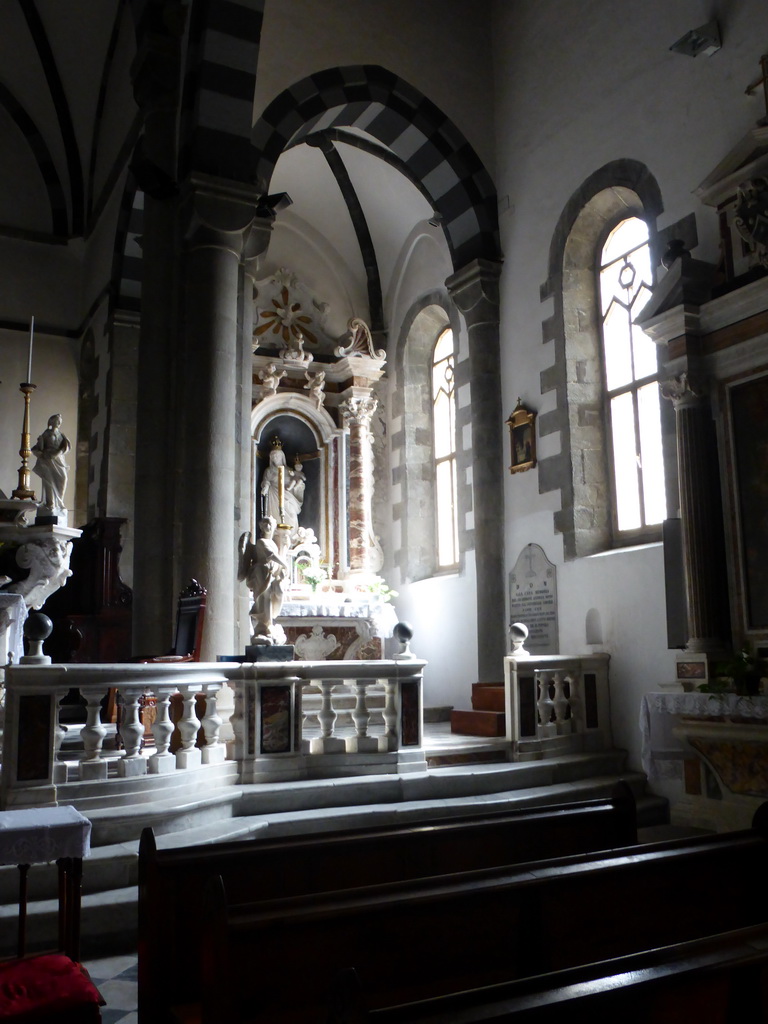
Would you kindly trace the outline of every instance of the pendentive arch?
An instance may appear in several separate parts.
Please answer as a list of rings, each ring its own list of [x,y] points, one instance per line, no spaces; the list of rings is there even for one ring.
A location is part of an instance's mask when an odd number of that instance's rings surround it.
[[[652,252],[657,250],[656,221],[663,208],[658,184],[644,165],[631,159],[608,163],[593,174],[573,193],[560,217],[550,246],[548,279],[541,288],[541,300],[553,299],[555,312],[543,325],[543,341],[554,345],[554,362],[541,375],[541,393],[555,391],[557,408],[539,418],[539,435],[561,432],[560,454],[539,461],[539,492],[561,491],[561,509],[555,513],[555,529],[563,535],[565,558],[570,559],[608,549],[612,542],[606,442],[602,404],[602,378],[595,270],[595,258],[608,234],[625,217],[638,216],[647,221]]]
[[[291,86],[270,103],[253,128],[252,141],[258,152],[257,179],[262,190],[267,191],[278,158],[288,146],[297,144],[311,134],[327,129],[357,128],[378,141],[405,165],[411,179],[419,182],[440,219],[456,271],[475,259],[499,260],[496,188],[478,156],[461,132],[439,108],[408,83],[378,65],[359,65],[320,71]]]

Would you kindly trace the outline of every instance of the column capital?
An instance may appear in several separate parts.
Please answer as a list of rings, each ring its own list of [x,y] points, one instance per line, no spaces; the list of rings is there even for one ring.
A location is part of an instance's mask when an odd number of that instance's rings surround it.
[[[708,393],[705,380],[695,372],[684,372],[672,378],[660,382],[660,390],[663,397],[672,401],[675,409],[694,408],[706,404]]]
[[[255,216],[261,194],[255,186],[196,173],[189,176],[184,183],[181,200],[182,234],[185,246],[189,250],[208,248],[229,249],[239,258],[255,259],[267,248],[273,219]]]
[[[352,395],[341,402],[339,406],[345,425],[353,424],[368,428],[378,405],[378,400],[373,394],[368,394]]]
[[[445,282],[452,299],[467,321],[468,326],[484,323],[499,323],[499,282],[502,266],[501,262],[479,259],[475,259],[449,277]]]

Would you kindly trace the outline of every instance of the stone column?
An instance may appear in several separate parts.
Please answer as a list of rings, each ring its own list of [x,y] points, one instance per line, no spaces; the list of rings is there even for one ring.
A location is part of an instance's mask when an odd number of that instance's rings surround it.
[[[702,386],[684,373],[662,385],[662,394],[672,400],[675,407],[681,519],[687,610],[688,640],[686,650],[692,653],[714,653],[722,650],[728,623],[724,597],[727,591],[725,582],[721,507],[715,435],[709,401]]]
[[[244,359],[238,357],[238,299],[241,259],[247,248],[266,247],[272,225],[254,219],[258,195],[250,186],[194,175],[187,181],[181,205],[185,246],[183,294],[184,300],[181,379],[178,423],[179,481],[176,512],[179,541],[179,571],[181,580],[195,578],[208,589],[202,660],[213,660],[217,654],[233,653],[236,597],[236,475],[240,470],[240,460],[236,456],[236,437],[242,441],[243,424],[237,408],[238,387],[244,387]]]
[[[377,407],[377,400],[368,389],[357,389],[360,393],[347,397],[339,406],[349,433],[348,502],[349,514],[349,535],[348,544],[350,573],[365,573],[371,571],[371,553],[375,542],[372,523],[373,473],[372,439],[370,428],[371,419]]]
[[[469,338],[469,362],[472,421],[472,463],[474,527],[477,588],[478,681],[494,681],[502,678],[505,650],[506,624],[504,574],[504,496],[503,419],[501,407],[498,282],[501,264],[482,260],[475,260],[446,281],[450,295],[465,319]]]
[[[144,131],[130,166],[143,196],[141,324],[137,364],[138,391],[136,411],[135,488],[133,533],[138,540],[134,554],[133,648],[135,653],[160,653],[170,648],[175,617],[176,587],[173,572],[173,480],[177,457],[174,444],[175,394],[176,273],[177,229],[176,148],[183,17],[164,19],[161,5],[155,7],[155,17],[148,15],[142,29],[137,55],[131,70],[135,97],[144,117]]]

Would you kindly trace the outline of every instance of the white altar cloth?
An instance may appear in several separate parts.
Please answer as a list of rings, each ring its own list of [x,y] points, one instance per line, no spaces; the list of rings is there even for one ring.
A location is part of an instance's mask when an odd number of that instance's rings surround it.
[[[23,809],[0,812],[0,864],[26,864],[50,862],[62,858],[80,858],[88,856],[90,851],[91,822],[70,805],[57,807]]]
[[[343,594],[315,593],[310,600],[290,601],[284,602],[280,614],[280,619],[291,617],[318,617],[370,619],[373,629],[372,635],[387,638],[392,636],[398,617],[391,603],[374,600],[356,599],[350,600]]]
[[[768,697],[760,696],[749,697],[732,694],[713,694],[697,692],[653,692],[644,695],[641,702],[640,725],[642,740],[642,766],[649,778],[680,774],[674,767],[674,763],[682,763],[684,745],[671,731],[679,725],[679,717],[709,718],[726,718],[735,716],[765,721],[768,717]]]

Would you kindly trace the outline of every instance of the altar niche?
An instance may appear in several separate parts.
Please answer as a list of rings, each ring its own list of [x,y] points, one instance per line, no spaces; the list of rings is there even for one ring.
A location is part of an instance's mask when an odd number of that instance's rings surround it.
[[[296,540],[296,528],[311,529],[319,540],[321,533],[321,516],[320,509],[321,495],[324,490],[321,471],[324,460],[318,446],[318,440],[308,425],[296,417],[289,415],[277,415],[265,424],[255,444],[256,467],[254,497],[254,516],[257,521],[262,515],[271,514],[278,520],[276,512],[269,506],[269,494],[263,493],[266,487],[270,493],[275,485],[270,472],[272,451],[282,451],[284,472],[284,507],[288,524],[296,516],[296,527],[292,532],[291,541]],[[292,510],[299,504],[297,516]]]

